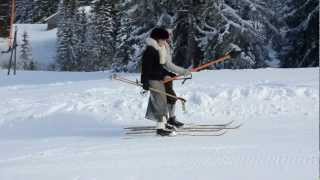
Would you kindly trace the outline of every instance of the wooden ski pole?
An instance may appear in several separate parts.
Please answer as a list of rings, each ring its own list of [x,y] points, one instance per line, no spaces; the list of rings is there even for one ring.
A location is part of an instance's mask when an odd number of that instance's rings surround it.
[[[234,58],[240,54],[242,52],[240,51],[233,51],[231,52],[230,52],[223,56],[215,60],[213,60],[205,64],[199,66],[195,68],[191,69],[191,72],[197,72],[212,65],[217,64],[224,61],[228,59]],[[178,75],[174,77],[168,79],[163,82],[164,84],[174,80],[180,79],[178,78],[182,76],[180,75]]]
[[[180,101],[182,104],[183,111],[186,111],[185,105],[186,101],[187,100],[181,97],[178,97],[168,93],[162,91],[154,88],[149,88],[150,91],[157,92],[157,93],[171,97],[175,99],[180,100]],[[123,82],[134,85],[142,87],[143,85],[141,83],[130,80],[120,77],[115,74],[113,76],[112,74],[112,79],[113,79]]]

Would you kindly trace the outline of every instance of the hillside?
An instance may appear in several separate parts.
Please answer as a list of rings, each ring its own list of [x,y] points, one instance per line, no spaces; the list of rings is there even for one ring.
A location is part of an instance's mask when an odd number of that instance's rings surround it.
[[[110,79],[110,72],[80,73],[54,72],[18,72],[17,76],[3,76],[0,80],[0,158],[0,179],[28,180],[57,179],[75,180],[104,179],[136,180],[163,179],[211,179],[281,180],[286,179],[295,180],[314,179],[318,178],[319,156],[318,148],[319,108],[319,68],[310,68],[306,69],[275,69],[206,71],[194,74],[194,78],[182,86],[179,82],[175,82],[177,94],[187,99],[187,112],[183,113],[179,103],[176,114],[180,120],[187,123],[219,123],[233,120],[237,123],[244,123],[240,129],[228,131],[225,135],[217,137],[192,137],[182,136],[162,138],[154,135],[126,136],[122,127],[137,125],[152,125],[153,123],[144,119],[148,98],[139,94],[141,89]],[[139,74],[118,74],[132,80],[139,78]]]

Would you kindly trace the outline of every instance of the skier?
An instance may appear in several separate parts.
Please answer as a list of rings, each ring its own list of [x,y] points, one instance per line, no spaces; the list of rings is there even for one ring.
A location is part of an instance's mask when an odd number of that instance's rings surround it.
[[[182,68],[172,63],[172,59],[170,47],[166,41],[169,39],[169,33],[166,29],[162,28],[154,28],[151,33],[149,38],[146,39],[146,48],[143,54],[142,58],[142,62],[141,81],[143,85],[143,90],[149,90],[149,87],[165,92],[175,95],[172,88],[172,84],[164,85],[163,80],[176,75],[172,73],[175,73],[179,75],[188,76],[192,73],[187,69]],[[168,136],[175,135],[174,129],[183,126],[183,123],[176,120],[174,113],[175,100],[165,97],[167,96],[156,92],[150,91],[150,96],[146,114],[146,118],[157,122],[156,131],[157,134],[163,136]]]

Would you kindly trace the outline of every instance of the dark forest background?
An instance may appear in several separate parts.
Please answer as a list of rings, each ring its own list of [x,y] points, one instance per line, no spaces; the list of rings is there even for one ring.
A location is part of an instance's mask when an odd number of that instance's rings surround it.
[[[214,68],[230,68],[235,69],[248,68],[277,67],[290,68],[319,66],[319,0],[182,0],[65,0],[60,2],[56,0],[17,0],[17,12],[16,23],[40,23],[46,18],[58,12],[57,55],[57,70],[76,71],[93,71],[111,69],[118,71],[124,71],[135,72],[139,71],[140,58],[145,45],[144,41],[154,27],[162,26],[173,30],[173,36],[172,47],[174,51],[174,63],[186,67],[193,67],[219,57],[232,49],[243,50],[241,57],[234,61],[230,61],[219,65]],[[11,0],[0,0],[0,37],[8,37]]]

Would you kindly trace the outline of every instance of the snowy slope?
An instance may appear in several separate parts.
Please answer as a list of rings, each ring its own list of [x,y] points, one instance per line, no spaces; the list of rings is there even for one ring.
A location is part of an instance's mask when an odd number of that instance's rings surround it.
[[[47,31],[47,24],[17,24],[18,31],[17,38],[18,47],[17,50],[17,63],[21,62],[20,58],[20,54],[22,41],[22,36],[24,32],[27,32],[29,41],[31,45],[33,58],[36,63],[37,61],[37,68],[43,70],[47,70],[49,65],[55,63],[56,53],[56,37],[57,29]],[[0,38],[0,51],[6,51],[8,48],[8,40],[6,39]],[[9,62],[9,53],[5,54],[0,54],[0,63],[3,64]]]
[[[140,96],[140,88],[110,79],[110,72],[80,73],[52,72],[19,72],[17,77],[0,76],[0,180],[40,180],[44,179],[81,180],[119,179],[128,180],[193,179],[210,180],[214,179],[227,180],[239,179],[254,180],[281,180],[285,179],[296,180],[317,179],[319,166],[319,68],[307,69],[276,69],[207,71],[194,74],[194,78],[182,86],[179,81],[174,83],[178,95],[187,99],[187,112],[183,113],[178,103],[177,114],[180,120],[190,123],[217,123],[233,120],[244,125],[239,129],[230,132],[220,137],[184,137],[163,138],[150,135],[130,138],[124,135],[123,127],[135,125],[152,125],[151,121],[143,120],[148,97]],[[123,77],[133,80],[139,78],[139,74],[119,74]]]

